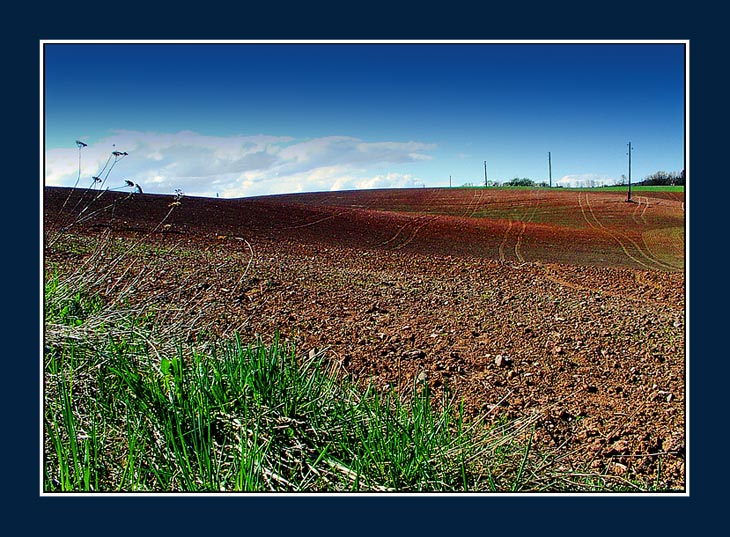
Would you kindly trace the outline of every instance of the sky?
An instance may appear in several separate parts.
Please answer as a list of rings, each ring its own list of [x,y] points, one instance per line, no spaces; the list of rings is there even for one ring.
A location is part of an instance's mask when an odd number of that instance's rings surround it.
[[[45,185],[89,187],[100,176],[105,188],[127,190],[126,180],[139,185],[144,192],[228,198],[299,192],[402,187],[441,187],[484,184],[485,164],[488,180],[503,182],[519,176],[563,186],[614,184],[629,173],[628,146],[631,142],[631,179],[636,182],[657,171],[679,172],[685,168],[686,96],[686,43],[474,42],[387,43],[157,42],[48,42],[42,43],[42,84],[40,102],[43,119],[42,162]],[[128,154],[112,157],[113,150]]]

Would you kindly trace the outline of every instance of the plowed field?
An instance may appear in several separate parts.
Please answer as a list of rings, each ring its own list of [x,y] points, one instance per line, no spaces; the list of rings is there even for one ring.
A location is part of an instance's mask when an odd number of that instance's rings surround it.
[[[134,299],[163,305],[182,319],[181,337],[194,338],[204,333],[270,339],[276,334],[295,343],[301,353],[324,348],[341,373],[359,381],[409,392],[417,375],[425,374],[434,392],[453,395],[474,416],[487,412],[493,420],[540,413],[535,438],[542,448],[566,454],[566,463],[629,479],[652,479],[662,491],[685,489],[685,218],[683,193],[637,192],[628,204],[625,193],[558,189],[406,189],[299,194],[230,200],[105,192],[95,201],[89,192],[45,188],[46,260],[70,272],[103,246],[108,252],[133,251],[138,262],[110,268],[105,284],[110,293],[124,281],[134,282]]]

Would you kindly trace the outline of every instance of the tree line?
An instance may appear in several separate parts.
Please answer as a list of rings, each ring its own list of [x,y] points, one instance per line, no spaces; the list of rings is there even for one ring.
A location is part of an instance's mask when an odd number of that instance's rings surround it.
[[[645,186],[678,185],[685,186],[685,169],[680,172],[673,172],[669,173],[664,171],[658,171],[636,184]]]
[[[680,172],[672,172],[658,171],[637,182],[632,181],[632,184],[639,186],[685,186],[685,169]],[[525,187],[547,187],[551,186],[545,181],[537,182],[529,178],[522,178],[516,177],[512,179],[501,183],[498,181],[488,181],[488,186]],[[621,175],[621,177],[614,182],[615,186],[623,186],[629,184],[625,175]],[[465,183],[463,187],[473,187],[476,183]]]

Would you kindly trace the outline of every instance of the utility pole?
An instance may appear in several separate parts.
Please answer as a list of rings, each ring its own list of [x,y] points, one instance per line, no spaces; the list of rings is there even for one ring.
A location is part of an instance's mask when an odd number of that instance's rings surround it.
[[[628,145],[628,191],[627,202],[631,202],[631,155],[632,151],[631,142],[629,142]]]
[[[552,187],[552,183],[551,166],[551,154],[549,151],[548,155],[549,167],[549,186]]]
[[[488,187],[487,168],[487,164],[486,161],[484,161],[484,165],[485,183],[485,187]]]

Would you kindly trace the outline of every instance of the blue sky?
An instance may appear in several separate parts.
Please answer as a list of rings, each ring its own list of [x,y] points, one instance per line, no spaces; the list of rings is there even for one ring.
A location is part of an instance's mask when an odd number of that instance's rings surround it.
[[[279,193],[363,188],[441,186],[483,183],[485,159],[490,180],[506,181],[516,176],[548,181],[548,156],[551,152],[553,185],[612,184],[628,171],[627,143],[632,141],[632,180],[639,180],[656,171],[681,171],[685,165],[685,45],[681,43],[276,43],[46,43],[42,45],[45,184],[87,186],[115,149],[129,154],[117,163],[106,184],[112,189],[129,180],[139,184],[145,192],[172,193],[179,188],[189,195],[233,197]],[[76,139],[89,144],[79,151]]]

